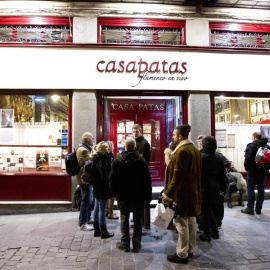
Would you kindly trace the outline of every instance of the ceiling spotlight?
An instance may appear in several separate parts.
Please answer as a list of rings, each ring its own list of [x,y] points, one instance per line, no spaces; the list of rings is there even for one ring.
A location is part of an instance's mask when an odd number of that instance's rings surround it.
[[[60,97],[61,96],[56,95],[52,95],[51,98],[54,99],[52,100],[56,102]]]

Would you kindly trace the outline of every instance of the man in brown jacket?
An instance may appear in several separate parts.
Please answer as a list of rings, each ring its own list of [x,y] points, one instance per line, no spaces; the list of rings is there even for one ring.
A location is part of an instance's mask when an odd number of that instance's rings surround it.
[[[176,263],[187,264],[189,260],[193,256],[193,252],[196,242],[196,217],[201,213],[201,188],[200,184],[201,180],[201,155],[199,151],[188,138],[189,133],[191,130],[190,124],[180,125],[175,128],[173,134],[173,139],[177,146],[175,150],[171,154],[171,161],[167,167],[166,174],[166,179],[164,192],[161,197],[161,198],[165,204],[173,204],[176,208],[176,214],[175,223],[178,234],[178,241],[175,255],[168,255],[167,259],[172,262]]]

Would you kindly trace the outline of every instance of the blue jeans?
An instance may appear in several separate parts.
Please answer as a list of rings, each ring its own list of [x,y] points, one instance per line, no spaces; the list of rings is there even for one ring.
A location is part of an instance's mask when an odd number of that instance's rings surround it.
[[[95,204],[93,212],[93,221],[95,222],[99,222],[99,225],[106,225],[106,214],[107,200],[96,199],[95,197]]]
[[[248,199],[247,200],[248,202],[246,207],[254,209],[255,199],[255,192],[254,192],[256,185],[257,187],[257,191],[258,191],[256,204],[255,207],[257,210],[261,210],[263,205],[265,190],[265,176],[259,175],[255,175],[248,173],[247,176],[247,195]]]
[[[79,226],[80,226],[86,223],[90,220],[91,214],[91,204],[92,192],[91,193],[92,188],[93,187],[87,184],[82,184],[80,185],[81,189],[81,202],[79,220]]]

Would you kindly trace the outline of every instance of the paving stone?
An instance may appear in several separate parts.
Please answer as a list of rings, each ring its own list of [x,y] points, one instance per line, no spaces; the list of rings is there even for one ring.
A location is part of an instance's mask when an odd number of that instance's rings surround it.
[[[178,234],[173,231],[162,230],[154,226],[149,230],[143,230],[142,247],[140,253],[122,252],[116,248],[116,243],[121,240],[120,220],[107,220],[108,230],[115,233],[114,238],[104,239],[93,237],[93,232],[80,232],[77,228],[78,213],[73,212],[40,214],[24,216],[25,227],[29,223],[34,229],[32,233],[24,234],[17,228],[13,230],[18,234],[5,235],[0,233],[1,240],[0,245],[0,269],[38,269],[61,269],[65,270],[72,269],[109,270],[148,270],[209,269],[225,269],[236,270],[270,269],[270,256],[269,251],[270,231],[268,227],[270,215],[270,201],[264,201],[264,214],[259,219],[255,217],[248,217],[240,213],[240,209],[228,209],[225,204],[225,216],[220,234],[220,239],[214,240],[209,244],[197,240],[197,245],[194,250],[194,258],[186,265],[173,264],[167,261],[167,255],[175,253]],[[62,227],[63,222],[70,224],[69,231],[52,230],[52,220],[57,228]],[[21,219],[21,215],[14,215],[12,223],[16,225],[16,218]],[[5,226],[11,226],[7,222]],[[3,217],[0,215],[0,222]]]

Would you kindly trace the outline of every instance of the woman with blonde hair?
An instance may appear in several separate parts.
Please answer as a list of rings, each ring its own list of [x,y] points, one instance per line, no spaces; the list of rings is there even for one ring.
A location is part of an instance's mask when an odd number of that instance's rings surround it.
[[[97,153],[93,157],[93,163],[94,179],[93,191],[95,198],[95,205],[93,213],[94,236],[96,237],[101,236],[102,239],[108,238],[114,236],[114,234],[107,231],[106,220],[106,214],[107,200],[113,197],[109,185],[109,176],[111,168],[111,159],[109,153],[109,147],[107,142],[103,141],[97,144]]]

